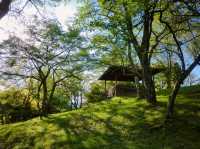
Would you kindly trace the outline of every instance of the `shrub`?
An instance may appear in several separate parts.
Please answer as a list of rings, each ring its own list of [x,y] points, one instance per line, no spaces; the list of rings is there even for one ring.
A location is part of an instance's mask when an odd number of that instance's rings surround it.
[[[27,120],[31,118],[35,117],[39,115],[39,113],[33,105],[34,105],[32,102],[32,97],[27,94],[24,90],[12,88],[1,92],[0,95],[0,123],[11,123],[19,121]]]
[[[87,92],[85,95],[87,99],[87,100],[89,103],[98,102],[106,99],[107,98],[104,88],[104,86],[100,83],[94,82],[96,83],[92,83],[91,86],[90,92]]]

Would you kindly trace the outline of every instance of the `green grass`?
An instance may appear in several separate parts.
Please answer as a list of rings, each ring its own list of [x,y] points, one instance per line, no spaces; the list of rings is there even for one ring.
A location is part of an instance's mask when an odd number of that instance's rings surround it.
[[[12,148],[17,149],[30,148],[39,149],[199,149],[200,147],[200,100],[197,98],[190,98],[183,96],[179,96],[177,100],[175,118],[171,121],[164,124],[166,108],[166,96],[158,96],[159,104],[153,107],[149,105],[143,100],[137,100],[133,98],[115,98],[110,101],[106,101],[95,104],[90,104],[89,106],[79,110],[63,113],[51,115],[47,118],[41,120],[37,118],[24,122],[22,122],[0,126],[0,149]]]
[[[200,97],[200,85],[192,85],[194,86],[191,86],[187,87],[189,86],[182,87],[180,88],[179,93],[180,94],[185,96],[192,97],[196,96]],[[157,95],[166,95],[166,96],[170,94],[171,91],[169,90],[163,89],[165,90],[159,90],[161,91],[157,92]]]

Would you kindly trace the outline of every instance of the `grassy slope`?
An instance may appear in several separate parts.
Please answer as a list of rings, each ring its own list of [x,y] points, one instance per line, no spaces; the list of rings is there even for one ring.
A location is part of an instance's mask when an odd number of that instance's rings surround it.
[[[199,99],[191,99],[181,96],[178,98],[176,108],[176,117],[173,121],[163,125],[166,107],[166,97],[159,96],[159,100],[160,102],[158,106],[152,107],[142,100],[138,101],[134,99],[115,98],[111,101],[103,102],[96,104],[90,105],[86,108],[80,110],[69,112],[52,115],[42,120],[37,118],[24,122],[0,126],[0,148],[17,148],[21,149],[26,148],[34,148],[55,149],[53,148],[64,149],[82,149],[87,148],[94,149],[98,148],[101,149],[105,148],[110,149],[129,149],[196,149],[200,148],[200,101]]]

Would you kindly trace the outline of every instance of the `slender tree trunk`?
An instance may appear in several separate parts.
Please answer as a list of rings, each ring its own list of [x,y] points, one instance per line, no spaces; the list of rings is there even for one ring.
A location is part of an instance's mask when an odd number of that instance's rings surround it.
[[[166,76],[167,88],[169,91],[172,87],[171,82],[171,76],[168,75],[172,75],[171,74],[167,74],[168,76]]]
[[[48,93],[47,88],[46,79],[42,81],[43,87],[43,95],[42,108],[42,112],[43,116],[47,116],[47,111],[48,97]]]
[[[167,111],[166,119],[167,117],[167,119],[171,118],[174,112],[174,110],[175,100],[177,95],[182,83],[182,81],[177,81],[175,84],[174,90],[173,88],[171,95],[170,93],[168,104]]]
[[[167,57],[168,65],[168,69],[166,73],[168,73],[166,75],[167,85],[167,89],[171,89],[172,87],[172,53],[169,51],[167,51]]]
[[[50,94],[48,98],[48,101],[46,106],[48,107],[46,107],[47,113],[49,113],[51,112],[51,102],[53,99],[54,94],[57,84],[55,83],[53,83]]]
[[[39,111],[40,119],[42,115],[40,114],[42,114],[42,110],[40,104],[40,93],[42,85],[42,82],[40,82],[39,86],[38,84],[37,93],[37,107]]]
[[[81,90],[80,97],[80,108],[82,108],[83,98],[83,94]]]
[[[173,90],[172,91],[171,95],[169,96],[169,100],[168,105],[166,118],[168,119],[172,117],[174,110],[174,106],[176,97],[181,86],[181,85],[191,72],[199,63],[200,61],[200,55],[198,55],[196,59],[193,62],[188,68],[187,70],[184,70],[175,84],[175,86]]]
[[[53,98],[56,87],[56,83],[54,83],[51,90],[50,97],[49,95],[49,100],[51,100]]]
[[[70,97],[71,99],[71,110],[73,110],[73,98],[74,98],[72,93]]]
[[[13,0],[1,0],[0,3],[0,19],[1,19],[8,13],[10,5],[12,1]]]
[[[137,97],[139,100],[141,98],[140,94],[141,96],[140,91],[139,79],[136,75],[134,80],[135,80],[136,91]]]

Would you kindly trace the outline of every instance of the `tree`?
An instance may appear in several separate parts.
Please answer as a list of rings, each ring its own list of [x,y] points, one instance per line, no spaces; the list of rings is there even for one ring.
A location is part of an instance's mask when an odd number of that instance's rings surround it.
[[[102,83],[96,82],[92,82],[94,83],[91,83],[90,91],[85,94],[86,98],[87,98],[87,102],[90,103],[99,102],[105,100],[107,97],[105,93],[104,84]]]
[[[74,78],[70,78],[70,79],[62,81],[61,86],[60,84],[60,88],[63,90],[63,94],[69,99],[70,99],[69,105],[70,103],[71,110],[73,109],[77,109],[82,107],[83,101],[84,88],[83,84],[83,80],[81,79]],[[79,78],[83,78],[81,74],[79,74]]]
[[[53,20],[52,21],[48,20],[49,21],[37,22],[36,20],[35,24],[30,25],[28,28],[29,39],[24,41],[16,37],[12,37],[6,41],[2,42],[2,47],[5,54],[4,58],[6,62],[4,68],[4,70],[7,65],[7,70],[1,72],[1,76],[9,76],[25,78],[30,78],[34,79],[38,81],[38,99],[39,97],[39,93],[42,89],[42,114],[45,115],[49,112],[49,101],[52,100],[56,88],[60,82],[71,77],[78,77],[75,75],[81,71],[79,61],[75,55],[79,52],[83,39],[79,34],[79,30],[70,28],[68,32],[64,32],[60,26]],[[51,84],[47,83],[51,80]]]
[[[8,13],[10,5],[12,1],[13,0],[2,0],[0,3],[0,19]]]
[[[167,4],[167,8],[171,11],[168,11],[165,15],[164,11],[160,11],[160,14],[159,19],[161,23],[165,25],[166,29],[169,31],[171,40],[170,45],[170,49],[171,47],[173,54],[174,52],[179,60],[180,70],[179,76],[175,82],[174,88],[173,89],[169,97],[168,109],[167,114],[167,118],[171,118],[174,110],[174,106],[176,97],[181,86],[184,82],[184,81],[195,67],[199,64],[200,60],[199,41],[199,30],[195,28],[195,24],[199,21],[197,21],[199,16],[200,16],[199,8],[200,2],[192,3],[193,2],[183,1],[180,1],[176,2],[172,2]],[[192,62],[188,62],[185,57],[186,53],[190,53],[190,57],[194,57],[193,58]]]
[[[154,53],[160,45],[160,41],[169,33],[165,31],[167,30],[161,26],[158,27],[159,23],[158,22],[158,12],[165,7],[165,3],[161,1],[151,1],[147,0],[141,1],[134,1],[134,2],[126,0],[124,1],[107,1],[99,0],[97,5],[92,3],[87,5],[86,8],[87,12],[83,13],[80,19],[84,21],[88,28],[94,32],[94,34],[109,34],[107,35],[113,34],[116,38],[120,36],[127,44],[129,48],[128,56],[131,63],[131,58],[136,57],[136,55],[139,60],[140,64],[142,68],[143,79],[147,101],[151,103],[156,103],[156,96],[155,87],[154,83],[151,69],[152,61],[152,57]],[[162,7],[158,6],[162,5]]]
[[[10,123],[20,121],[25,120],[38,116],[39,113],[36,111],[36,107],[34,105],[35,101],[32,95],[31,88],[31,80],[27,85],[26,87],[22,88],[17,88],[15,87],[9,88],[0,92],[0,100],[1,98],[0,105],[0,114],[1,120],[0,120],[2,124],[6,123]]]
[[[188,75],[198,63],[199,59],[197,49],[194,55],[195,59],[187,69],[186,66],[187,61],[185,61],[184,55],[188,54],[186,51],[184,46],[193,45],[193,50],[197,48],[194,48],[195,43],[194,42],[197,38],[199,36],[195,27],[198,21],[199,11],[199,7],[200,3],[198,1],[194,2],[184,1],[153,1],[149,0],[137,1],[132,2],[127,0],[123,1],[109,1],[99,0],[98,3],[89,3],[86,7],[86,12],[81,15],[80,19],[86,24],[87,29],[92,30],[93,34],[108,35],[112,34],[116,37],[122,37],[123,40],[129,43],[129,47],[133,47],[138,58],[143,71],[143,79],[145,88],[146,96],[149,102],[154,103],[156,102],[156,98],[155,87],[151,71],[151,67],[155,62],[154,55],[166,50],[173,51],[172,53],[176,54],[180,60],[181,70],[182,72],[178,78],[179,81],[176,82],[175,88],[169,99],[174,99],[178,92],[180,86]],[[173,106],[173,100],[168,104]],[[171,49],[167,48],[171,43]],[[167,39],[170,43],[166,43]],[[174,44],[177,46],[174,49]]]
[[[49,1],[45,0],[44,1],[38,0],[26,0],[22,1],[16,0],[1,0],[0,3],[0,19],[1,19],[9,12],[11,8],[11,4],[15,4],[16,1],[18,1],[23,5],[22,7],[18,9],[18,13],[20,13],[26,6],[30,4],[37,9],[38,12],[39,10],[38,6],[46,5],[47,4],[52,6],[52,4],[58,3],[62,1],[63,0],[47,0]]]

